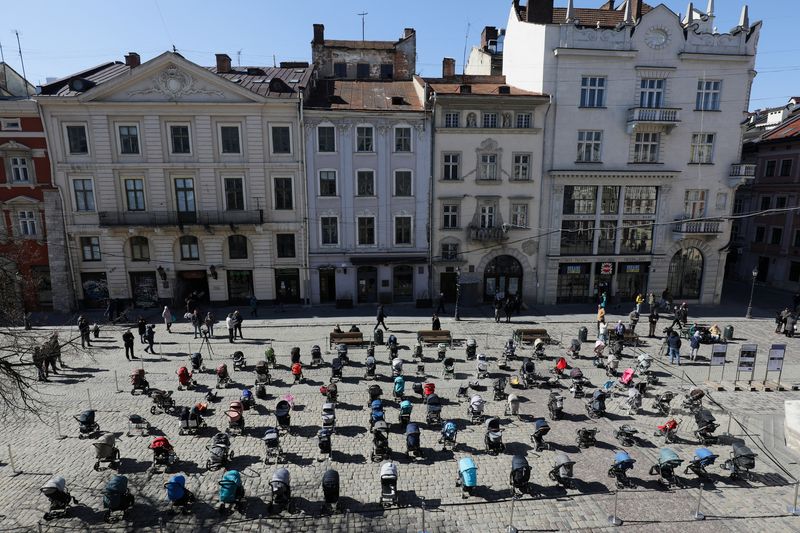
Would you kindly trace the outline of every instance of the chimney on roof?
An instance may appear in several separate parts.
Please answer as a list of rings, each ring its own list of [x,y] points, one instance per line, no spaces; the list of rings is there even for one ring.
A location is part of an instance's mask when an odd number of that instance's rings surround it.
[[[455,77],[456,63],[454,58],[444,57],[442,63],[442,78],[451,78]]]
[[[227,54],[219,53],[215,54],[216,60],[216,65],[217,73],[230,73],[232,69],[231,68],[231,58]]]
[[[404,30],[403,39],[409,38],[410,37],[415,34],[415,29],[413,28],[405,28]]]
[[[312,44],[323,44],[324,40],[324,24],[313,24],[313,39]]]
[[[631,15],[634,22],[638,22],[642,15],[642,0],[628,0],[631,4]]]
[[[125,60],[125,64],[131,68],[135,68],[141,64],[140,55],[135,52],[130,52],[124,56]]]
[[[483,30],[481,36],[481,48],[485,50],[488,48],[490,41],[496,41],[498,37],[498,31],[496,27],[492,26],[486,26]]]
[[[526,12],[526,21],[531,23],[546,24],[551,24],[553,21],[553,8],[554,0],[528,0]]]

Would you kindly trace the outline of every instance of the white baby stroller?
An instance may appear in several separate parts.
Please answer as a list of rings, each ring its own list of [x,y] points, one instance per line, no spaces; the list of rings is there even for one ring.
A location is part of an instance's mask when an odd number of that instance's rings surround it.
[[[642,406],[642,395],[639,389],[635,387],[633,387],[629,389],[628,388],[627,397],[622,404],[622,409],[627,411],[628,416],[637,415]]]
[[[468,407],[468,414],[473,424],[482,424],[484,417],[484,407],[485,403],[480,395],[473,395],[470,399],[470,403]]]
[[[519,397],[515,394],[510,394],[507,399],[506,408],[504,413],[507,417],[508,415],[515,416],[519,416],[519,409],[520,401]]]
[[[109,468],[118,468],[120,461],[120,451],[115,445],[115,438],[114,434],[108,433],[99,438],[100,439],[93,443],[96,453],[96,461],[93,467],[95,471],[100,471]]]
[[[336,415],[335,410],[336,404],[329,402],[325,402],[322,407],[322,427],[327,429],[334,430],[336,423]]]
[[[398,471],[397,467],[394,463],[388,462],[381,465],[380,469],[381,491],[381,498],[380,502],[383,507],[389,507],[397,503],[397,491]]]
[[[311,349],[311,361],[310,366],[315,367],[321,365],[323,361],[321,353],[321,349],[319,345],[313,345]]]
[[[58,518],[66,517],[71,503],[78,505],[78,500],[71,496],[67,490],[65,479],[61,476],[56,475],[49,480],[40,488],[40,492],[48,498],[50,505],[48,511],[44,513],[43,519],[47,521]]]
[[[392,368],[392,377],[397,377],[403,375],[403,360],[398,357],[393,359],[391,364]]]
[[[466,359],[469,360],[476,358],[477,348],[477,341],[473,338],[469,338],[466,343]]]
[[[477,379],[481,379],[485,378],[488,374],[488,365],[487,358],[485,354],[478,354],[477,358],[476,367],[476,375]]]

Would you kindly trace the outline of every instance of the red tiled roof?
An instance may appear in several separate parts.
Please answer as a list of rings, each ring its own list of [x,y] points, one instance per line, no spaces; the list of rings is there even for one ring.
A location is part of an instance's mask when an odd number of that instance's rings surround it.
[[[610,28],[614,27],[623,22],[624,16],[624,10],[616,9],[612,10],[596,8],[573,8],[573,18],[578,20],[579,25],[586,26],[596,27],[599,23],[600,27]],[[553,16],[552,23],[557,24],[562,24],[566,23],[566,8],[559,8],[557,7],[553,9]],[[526,6],[520,6],[518,10],[518,19],[525,22],[526,16]],[[650,5],[643,3],[641,14],[643,15],[654,9]]]
[[[800,114],[794,117],[791,117],[782,124],[761,136],[763,140],[774,140],[794,138],[800,137]]]
[[[423,106],[418,97],[412,81],[361,81],[339,80],[319,80],[311,96],[306,102],[306,106],[310,108],[337,110],[366,111],[423,111]],[[392,101],[392,97],[402,97],[404,103],[395,105]]]

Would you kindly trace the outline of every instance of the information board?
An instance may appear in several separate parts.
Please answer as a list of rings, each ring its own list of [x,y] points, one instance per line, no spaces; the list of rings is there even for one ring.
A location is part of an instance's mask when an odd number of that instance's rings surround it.
[[[772,344],[768,354],[767,371],[781,371],[785,355],[786,348],[786,344]]]
[[[745,344],[741,346],[737,367],[737,374],[740,372],[753,372],[755,365],[756,356],[758,347],[757,344]]]
[[[724,365],[726,360],[727,346],[726,344],[714,344],[711,351],[710,364],[712,366],[720,366]]]

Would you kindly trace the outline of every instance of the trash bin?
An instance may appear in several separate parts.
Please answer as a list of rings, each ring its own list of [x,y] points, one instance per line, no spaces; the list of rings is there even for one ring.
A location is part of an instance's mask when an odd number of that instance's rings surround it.
[[[724,328],[723,335],[723,336],[726,342],[727,341],[733,340],[734,333],[734,329],[732,325],[728,325]]]
[[[579,341],[584,343],[587,342],[588,336],[588,329],[585,327],[581,327],[578,331],[578,337]]]
[[[376,345],[382,345],[383,343],[383,330],[379,329],[375,329],[374,332],[373,340]]]

